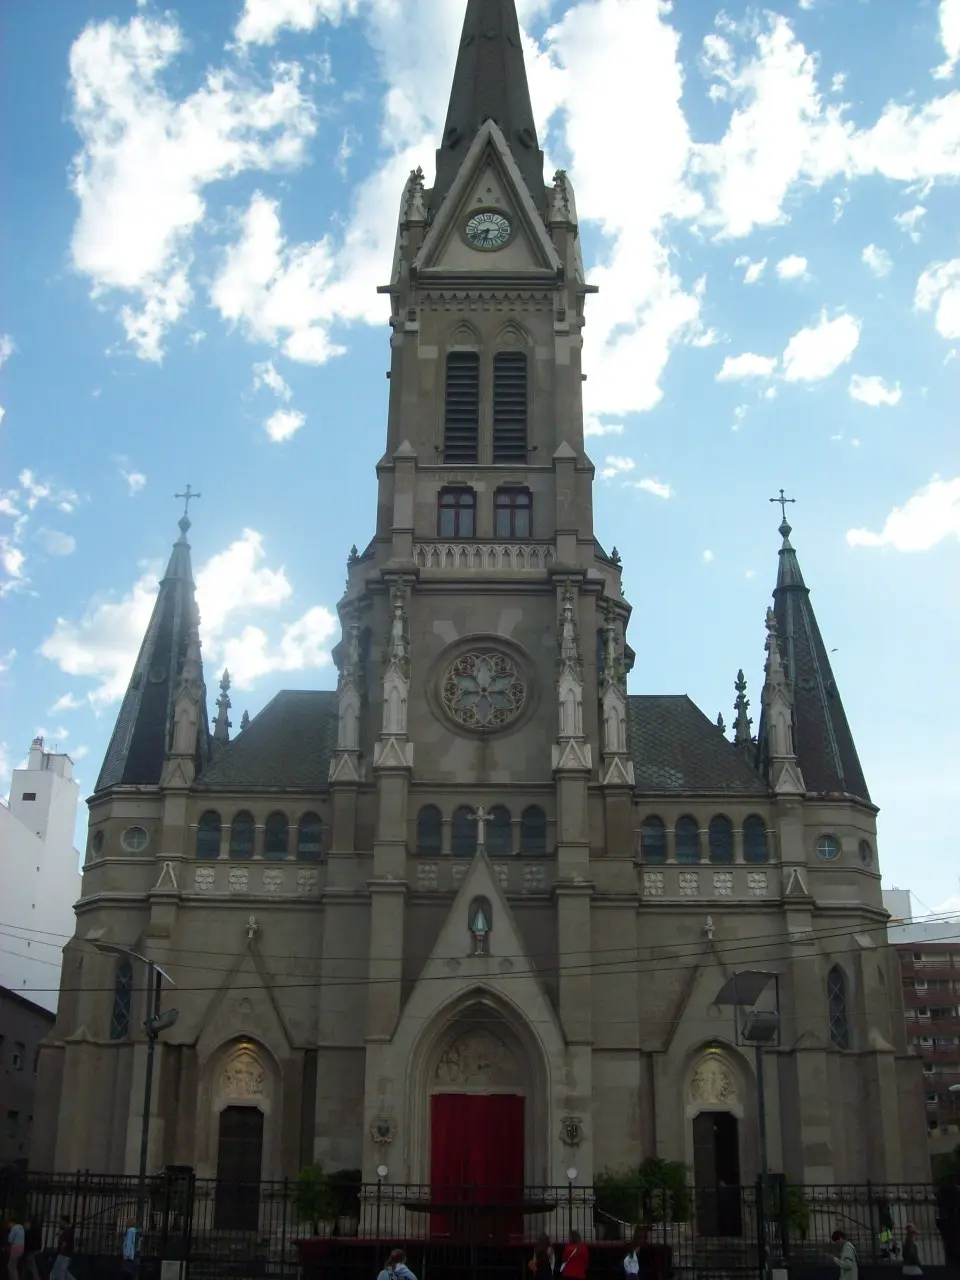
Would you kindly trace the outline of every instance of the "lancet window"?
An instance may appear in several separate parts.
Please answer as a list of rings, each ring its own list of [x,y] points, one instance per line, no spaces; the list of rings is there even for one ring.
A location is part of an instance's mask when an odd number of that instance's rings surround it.
[[[640,836],[642,860],[647,863],[666,863],[667,852],[666,835],[664,823],[658,816],[649,816],[642,822]]]
[[[424,855],[435,856],[440,854],[442,847],[442,818],[440,810],[435,805],[427,805],[420,809],[417,819],[417,852]]]
[[[286,857],[288,852],[289,832],[289,825],[287,817],[284,813],[277,811],[269,815],[265,824],[264,841],[264,857],[272,859],[282,859]]]
[[[235,815],[231,827],[229,853],[230,859],[247,859],[252,858],[254,851],[255,825],[252,815],[248,812],[244,811]]]
[[[690,864],[699,863],[701,859],[701,838],[698,820],[690,815],[685,815],[677,820],[675,828],[675,855],[677,863]]]
[[[311,812],[303,815],[299,822],[297,837],[297,859],[303,861],[319,861],[322,855],[323,841],[323,823],[319,815]]]
[[[837,965],[830,970],[827,985],[829,1026],[831,1042],[838,1049],[847,1051],[850,1047],[849,1026],[848,1022],[845,979],[842,971]]]
[[[488,815],[485,834],[485,843],[488,853],[493,856],[500,856],[509,855],[512,851],[512,837],[511,816],[509,810],[503,806],[494,806]]]
[[[473,810],[467,807],[460,807],[454,812],[451,833],[451,852],[453,856],[471,857],[477,852],[477,826],[476,817]]]
[[[733,862],[734,856],[733,828],[730,819],[722,815],[716,815],[710,822],[708,831],[709,859],[712,864],[729,864]]]
[[[744,861],[750,863],[766,863],[769,859],[766,826],[765,821],[757,815],[751,815],[743,823],[743,839]]]
[[[123,958],[116,969],[113,1007],[110,1026],[110,1040],[125,1039],[129,1035],[133,984],[133,969],[130,961]]]
[[[196,846],[196,858],[201,859],[215,859],[219,857],[221,840],[221,821],[220,814],[215,811],[207,811],[201,817],[197,825]]]
[[[521,816],[520,851],[522,855],[541,855],[547,853],[547,823],[545,811],[540,806],[527,806]]]

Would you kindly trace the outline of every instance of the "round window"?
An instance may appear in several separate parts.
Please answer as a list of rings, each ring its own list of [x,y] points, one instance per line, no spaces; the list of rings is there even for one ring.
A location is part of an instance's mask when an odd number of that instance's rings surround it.
[[[503,651],[485,650],[462,653],[445,671],[442,678],[441,693],[443,705],[453,720],[464,727],[485,730],[504,729],[520,715],[527,701],[527,687],[512,657]]]
[[[837,859],[840,854],[840,845],[836,838],[830,835],[824,835],[819,840],[816,847],[818,856],[825,861],[832,861]]]
[[[120,841],[127,851],[136,853],[145,849],[149,841],[148,833],[142,826],[131,826],[124,831]]]
[[[858,849],[860,859],[864,866],[870,866],[873,861],[873,851],[869,842],[865,840],[861,840]]]
[[[105,841],[105,837],[102,830],[97,830],[92,837],[91,845],[92,849],[95,854],[100,854],[103,849]]]

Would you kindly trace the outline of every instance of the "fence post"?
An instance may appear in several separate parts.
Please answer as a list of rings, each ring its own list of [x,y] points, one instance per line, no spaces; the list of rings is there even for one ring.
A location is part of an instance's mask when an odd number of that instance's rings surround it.
[[[765,1178],[761,1174],[757,1179],[755,1186],[755,1195],[757,1226],[758,1252],[758,1276],[762,1277],[766,1275],[767,1269],[766,1259],[767,1255],[767,1240],[765,1194]]]
[[[281,1235],[280,1272],[282,1278],[285,1274],[286,1257],[287,1245],[287,1211],[288,1189],[288,1180],[286,1175],[283,1180],[283,1193]]]

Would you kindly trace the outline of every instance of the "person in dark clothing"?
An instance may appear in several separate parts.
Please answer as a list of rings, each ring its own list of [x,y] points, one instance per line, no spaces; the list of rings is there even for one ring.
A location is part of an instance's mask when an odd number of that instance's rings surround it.
[[[23,1269],[24,1280],[41,1280],[36,1260],[43,1249],[43,1234],[42,1225],[35,1217],[31,1217],[27,1225],[25,1233]]]
[[[916,1226],[912,1223],[907,1223],[905,1227],[905,1235],[902,1250],[902,1276],[921,1276],[923,1273],[920,1261]]]
[[[69,1269],[75,1248],[75,1228],[72,1222],[70,1215],[65,1213],[60,1217],[60,1232],[57,1249],[57,1255],[53,1265],[50,1280],[75,1280]]]
[[[941,1184],[937,1192],[937,1211],[936,1224],[943,1242],[946,1266],[955,1268],[960,1267],[960,1184],[954,1180]]]
[[[533,1256],[528,1264],[528,1268],[537,1280],[553,1280],[555,1262],[553,1249],[548,1235],[542,1234],[537,1242]]]

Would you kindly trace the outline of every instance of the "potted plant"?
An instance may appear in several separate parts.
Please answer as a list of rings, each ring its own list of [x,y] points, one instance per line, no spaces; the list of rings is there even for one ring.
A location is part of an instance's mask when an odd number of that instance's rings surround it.
[[[337,1235],[353,1237],[358,1236],[361,1215],[360,1200],[362,1181],[362,1173],[360,1169],[342,1169],[329,1174],[329,1182],[335,1210]]]
[[[302,1167],[294,1183],[293,1194],[293,1208],[299,1220],[310,1224],[314,1237],[321,1235],[321,1224],[327,1225],[326,1235],[331,1234],[336,1215],[337,1207],[330,1178],[324,1172],[322,1164],[318,1162]]]
[[[683,1162],[666,1160],[656,1157],[648,1157],[640,1165],[617,1171],[607,1169],[597,1175],[594,1185],[596,1209],[599,1215],[597,1226],[605,1239],[620,1239],[623,1235],[623,1224],[633,1227],[642,1225],[648,1228],[656,1223],[688,1221],[691,1213],[691,1195],[687,1180],[687,1167]]]

